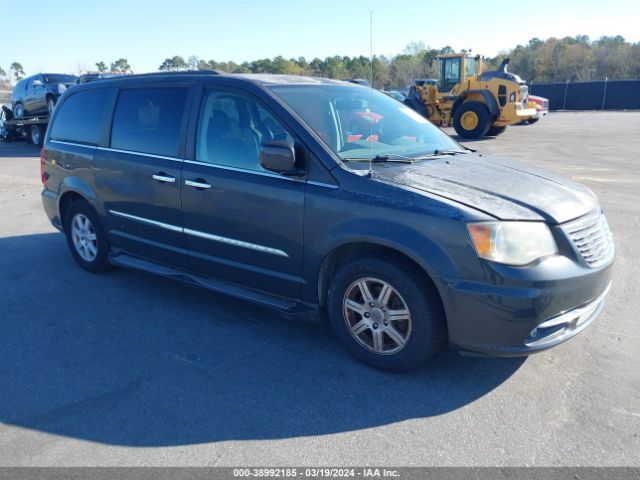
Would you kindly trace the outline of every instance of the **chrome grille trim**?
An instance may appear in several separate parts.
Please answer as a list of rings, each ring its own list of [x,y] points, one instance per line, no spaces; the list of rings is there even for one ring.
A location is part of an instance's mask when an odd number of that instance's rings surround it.
[[[581,218],[568,223],[562,226],[562,229],[572,242],[576,250],[580,255],[582,259],[589,267],[596,268],[606,264],[614,257],[615,250],[611,233],[605,215],[599,211],[588,214]]]

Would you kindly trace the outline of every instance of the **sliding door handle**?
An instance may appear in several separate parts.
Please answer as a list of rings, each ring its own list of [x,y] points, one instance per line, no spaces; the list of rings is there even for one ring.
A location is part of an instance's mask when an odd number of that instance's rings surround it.
[[[185,180],[185,185],[188,186],[198,189],[211,189],[211,185],[205,181],[201,179],[197,179],[195,180]]]
[[[174,183],[176,182],[176,178],[165,174],[164,172],[159,172],[159,173],[152,175],[152,178],[157,181],[163,183]]]

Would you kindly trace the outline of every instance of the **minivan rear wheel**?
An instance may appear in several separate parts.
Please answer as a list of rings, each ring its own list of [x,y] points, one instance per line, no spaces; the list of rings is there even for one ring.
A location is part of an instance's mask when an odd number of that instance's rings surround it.
[[[329,319],[336,335],[356,357],[377,368],[394,371],[404,371],[422,364],[438,350],[446,335],[445,318],[439,297],[434,288],[413,265],[391,256],[376,257],[366,257],[354,260],[341,267],[334,276],[327,297]]]
[[[64,225],[68,246],[76,262],[85,270],[96,273],[103,271],[108,265],[109,244],[98,217],[92,207],[85,200],[79,200],[70,205],[65,215]]]

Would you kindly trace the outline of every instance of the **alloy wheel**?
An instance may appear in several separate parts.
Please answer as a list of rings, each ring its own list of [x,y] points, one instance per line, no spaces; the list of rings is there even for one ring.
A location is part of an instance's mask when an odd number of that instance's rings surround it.
[[[33,144],[33,145],[40,146],[41,137],[41,133],[40,128],[36,125],[32,125],[30,130],[31,140]]]
[[[97,237],[93,226],[90,220],[85,215],[78,213],[72,218],[71,229],[71,234],[74,247],[80,257],[87,262],[92,262],[96,257],[98,252]]]
[[[385,355],[397,353],[405,347],[411,335],[411,314],[406,302],[395,288],[383,280],[371,277],[367,277],[356,280],[348,287],[343,299],[343,315],[349,331],[359,344],[372,352]]]

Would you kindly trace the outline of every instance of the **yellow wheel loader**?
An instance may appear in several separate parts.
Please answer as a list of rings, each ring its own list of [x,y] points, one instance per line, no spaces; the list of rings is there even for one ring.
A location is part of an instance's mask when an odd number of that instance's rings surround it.
[[[507,126],[527,120],[536,114],[535,105],[528,101],[528,87],[520,77],[507,71],[508,58],[503,61],[498,70],[482,72],[482,57],[464,53],[442,54],[436,58],[440,61],[440,78],[436,80],[415,80],[404,103],[439,126],[448,126],[452,123],[457,134],[465,138],[476,138],[484,136],[496,136],[504,132]]]

